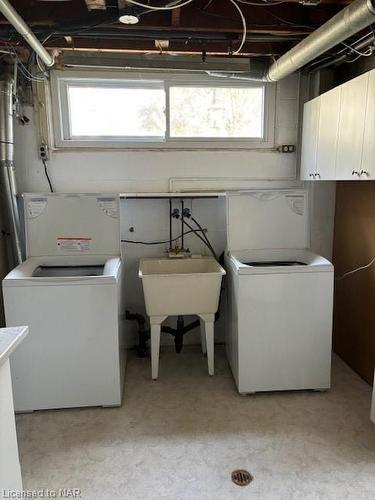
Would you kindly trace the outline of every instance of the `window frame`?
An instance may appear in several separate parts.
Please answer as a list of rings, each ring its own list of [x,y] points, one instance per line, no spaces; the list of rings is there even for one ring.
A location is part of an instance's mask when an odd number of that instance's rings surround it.
[[[276,85],[271,83],[256,82],[215,78],[199,73],[171,73],[128,71],[96,71],[52,70],[51,74],[52,122],[54,145],[55,149],[124,149],[155,149],[159,150],[172,149],[188,150],[193,149],[213,150],[222,149],[269,149],[275,146]],[[165,88],[166,133],[165,137],[112,137],[98,138],[98,136],[73,139],[69,138],[69,106],[67,94],[67,89],[70,82],[80,86],[84,86],[90,83],[100,86],[123,87],[125,83],[132,88]],[[242,88],[255,87],[264,86],[264,101],[263,138],[236,138],[204,137],[170,137],[170,87],[180,86],[199,87],[237,87]]]
[[[88,87],[92,87],[91,82],[98,88],[124,89],[135,89],[139,88],[144,89],[160,89],[164,90],[164,85],[162,81],[148,80],[149,81],[131,80],[126,80],[126,85],[124,86],[124,80],[114,80],[102,79],[95,82],[87,79],[73,80],[64,79],[59,81],[60,104],[60,108],[62,140],[71,142],[117,142],[121,143],[134,142],[163,142],[165,136],[98,136],[100,135],[91,136],[87,135],[83,136],[72,136],[70,130],[71,123],[69,119],[71,115],[68,94],[69,82],[74,83],[71,86],[83,88]],[[65,118],[62,113],[62,105],[68,111]]]

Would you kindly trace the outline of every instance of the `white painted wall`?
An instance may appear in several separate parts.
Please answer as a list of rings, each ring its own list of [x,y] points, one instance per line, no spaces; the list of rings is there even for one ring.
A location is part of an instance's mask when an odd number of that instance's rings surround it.
[[[61,192],[96,191],[132,192],[137,191],[167,191],[170,178],[181,177],[218,178],[263,179],[294,179],[296,170],[296,154],[284,154],[269,150],[245,151],[236,150],[226,151],[175,151],[155,150],[117,151],[113,150],[99,151],[76,151],[59,151],[53,154],[49,164],[50,177],[56,190]],[[17,144],[15,157],[20,191],[42,191],[48,189],[41,163],[37,156],[37,132],[34,126],[32,109],[26,109],[25,113],[31,120],[31,124],[16,127],[16,140]],[[296,144],[297,140],[299,79],[295,74],[277,84],[276,101],[276,144]]]
[[[167,241],[169,237],[169,202],[165,200],[127,200],[122,203],[121,215],[122,223],[122,239],[141,241]],[[156,257],[164,254],[170,244],[152,246],[136,245],[124,243],[122,247],[125,268],[124,277],[124,285],[125,307],[131,311],[145,313],[141,281],[138,277],[138,262],[141,257]],[[198,199],[185,201],[185,206],[190,208],[195,217],[202,226],[208,228],[208,236],[218,255],[224,251],[226,243],[226,224],[225,199],[221,197],[216,199]],[[191,234],[185,237],[185,247],[189,248],[192,253],[210,255],[209,251],[195,235]],[[216,340],[221,342],[224,338],[224,317],[216,325]],[[200,343],[199,332],[195,331],[188,334],[185,338],[186,343],[195,342]],[[180,222],[175,220],[173,224],[173,236],[178,236],[182,231]],[[171,343],[173,338],[164,333],[163,343]],[[175,200],[172,205],[173,208],[180,208],[180,200]],[[168,323],[174,327],[175,320],[171,319]],[[135,233],[129,231],[129,227],[135,227]],[[222,306],[225,306],[225,298],[223,297]],[[134,339],[134,329],[132,325],[131,329]]]
[[[249,151],[232,150],[228,151],[112,151],[74,151],[54,152],[48,164],[50,176],[56,192],[166,192],[173,183],[174,189],[241,189],[253,187],[292,187],[301,184],[296,181],[296,155],[263,150]],[[122,203],[122,238],[151,241],[168,239],[169,220],[168,215],[168,202],[164,200],[129,200]],[[25,126],[17,125],[15,130],[16,150],[15,159],[20,192],[42,192],[48,189],[42,165],[37,156],[37,132],[33,122],[33,109],[24,110],[32,122]],[[295,74],[278,83],[276,102],[276,144],[297,144],[299,79]],[[124,278],[125,296],[124,308],[139,312],[144,312],[143,296],[140,281],[137,276],[139,258],[145,256],[157,256],[164,252],[168,245],[147,246],[124,244],[122,248],[125,266]],[[219,254],[224,250],[226,239],[225,203],[223,199],[211,200],[196,200],[189,203],[195,216],[208,230],[208,235]],[[327,244],[323,254],[329,257],[330,227],[322,227],[320,222],[314,225],[314,238],[318,241],[326,239]],[[189,236],[186,241],[191,250],[198,253],[208,253],[196,236]],[[217,327],[217,340],[223,339],[223,318]],[[198,332],[186,336],[186,342],[199,340]],[[136,227],[136,233],[128,232],[131,225]],[[179,235],[179,226],[174,228],[174,235]],[[315,248],[323,248],[321,241]],[[135,333],[135,325],[130,330]],[[172,339],[166,338],[167,343]]]

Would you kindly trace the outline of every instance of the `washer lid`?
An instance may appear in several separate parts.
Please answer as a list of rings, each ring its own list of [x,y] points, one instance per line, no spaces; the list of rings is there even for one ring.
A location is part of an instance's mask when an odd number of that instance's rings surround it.
[[[55,194],[24,194],[26,246],[28,257],[44,256],[85,255],[120,255],[119,196],[112,194]]]
[[[285,274],[308,273],[329,272],[333,273],[334,269],[333,265],[325,258],[306,249],[250,249],[231,253],[228,257],[236,273],[240,275]],[[297,263],[297,265],[280,265],[280,261]]]
[[[298,189],[296,190],[257,190],[235,193],[228,193],[227,198],[227,219],[228,251],[252,249],[309,248],[308,199],[307,190]]]

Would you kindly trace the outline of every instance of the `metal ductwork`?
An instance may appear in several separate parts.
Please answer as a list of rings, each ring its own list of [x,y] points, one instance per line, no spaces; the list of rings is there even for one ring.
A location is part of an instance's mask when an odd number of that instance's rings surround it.
[[[218,77],[273,82],[279,81],[294,72],[343,41],[361,31],[375,22],[375,0],[356,0],[346,7],[277,60],[265,71],[263,75],[259,75],[259,71],[243,73],[229,73],[211,72],[208,74]]]
[[[15,174],[14,157],[13,113],[13,84],[12,80],[0,80],[0,168],[1,188],[4,198],[7,219],[12,240],[13,258],[15,265],[21,264],[22,259],[21,231],[17,197],[17,190]]]
[[[277,81],[292,73],[344,40],[364,29],[375,22],[375,9],[374,0],[356,0],[341,11],[285,54],[272,64],[266,74],[266,81]]]
[[[0,11],[3,15],[9,22],[16,29],[18,33],[22,35],[25,40],[47,66],[50,67],[54,65],[54,57],[50,55],[33,33],[21,17],[7,0],[0,0]]]

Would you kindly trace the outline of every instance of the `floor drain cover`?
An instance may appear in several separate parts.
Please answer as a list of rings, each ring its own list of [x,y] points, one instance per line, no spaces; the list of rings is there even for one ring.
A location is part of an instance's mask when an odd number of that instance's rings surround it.
[[[253,477],[248,471],[244,470],[236,470],[232,472],[231,478],[233,483],[240,486],[246,486],[250,484],[253,480]]]

